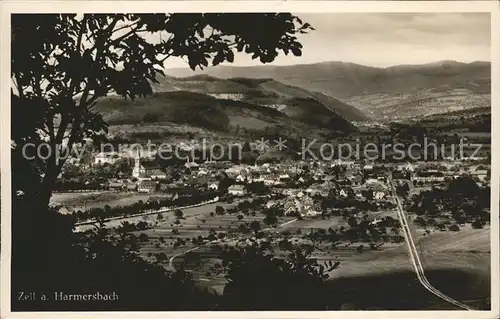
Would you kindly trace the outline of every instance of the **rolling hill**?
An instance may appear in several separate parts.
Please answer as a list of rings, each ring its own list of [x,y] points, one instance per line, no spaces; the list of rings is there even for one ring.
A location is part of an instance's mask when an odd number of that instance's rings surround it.
[[[422,65],[402,65],[384,68],[370,67],[352,63],[332,62],[287,66],[265,66],[243,67],[220,66],[194,72],[189,69],[168,69],[167,73],[171,76],[181,77],[195,74],[227,79],[238,77],[269,79],[317,93],[355,107],[359,111],[377,120],[389,120],[449,112],[479,107],[491,107],[491,66],[489,62],[462,63],[454,61],[440,61]]]
[[[187,91],[206,94],[221,98],[226,98],[245,101],[255,104],[274,107],[278,105],[282,105],[286,107],[283,101],[295,98],[312,99],[323,105],[332,112],[344,118],[349,121],[364,121],[369,119],[368,116],[358,109],[341,101],[319,92],[310,91],[303,88],[285,84],[269,78],[248,78],[240,77],[236,78],[222,79],[206,75],[196,75],[183,78],[176,78],[168,76],[159,79],[160,83],[152,85],[155,92],[183,91]]]
[[[175,125],[181,125],[187,128],[196,128],[224,134],[239,134],[265,132],[272,130],[280,134],[290,134],[309,135],[313,132],[347,133],[358,130],[355,126],[317,101],[309,97],[278,97],[282,109],[275,108],[246,101],[242,99],[237,99],[230,95],[220,95],[219,93],[211,95],[187,91],[178,90],[167,92],[156,92],[151,96],[132,101],[117,97],[109,97],[98,102],[96,108],[111,126],[154,125],[160,129]],[[276,102],[276,97],[272,95],[273,99],[268,101]]]
[[[465,129],[470,132],[482,132],[491,134],[491,108],[487,107],[478,107],[469,109],[425,116],[417,120],[421,126],[433,128],[443,131],[456,129],[463,130]]]

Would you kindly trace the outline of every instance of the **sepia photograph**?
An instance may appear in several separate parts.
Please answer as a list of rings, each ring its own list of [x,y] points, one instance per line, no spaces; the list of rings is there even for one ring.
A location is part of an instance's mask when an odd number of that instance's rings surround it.
[[[492,1],[446,8],[446,2],[416,10],[415,1],[406,12],[401,2],[395,10],[371,10],[356,1],[343,11],[339,5],[307,2],[274,6],[240,1],[196,6],[183,3],[108,3],[107,7],[75,1],[75,8],[26,3],[16,9],[15,2],[2,4],[2,306],[2,316],[19,314],[109,312],[193,312],[240,313],[262,311],[305,313],[313,311],[337,316],[346,311],[442,311],[458,317],[472,311],[480,318],[495,318],[498,314],[498,164],[492,131],[492,109],[495,80],[494,53],[498,8]]]

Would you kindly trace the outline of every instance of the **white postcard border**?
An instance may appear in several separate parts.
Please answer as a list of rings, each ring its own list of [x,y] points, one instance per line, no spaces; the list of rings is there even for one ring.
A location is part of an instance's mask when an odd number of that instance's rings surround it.
[[[0,101],[1,111],[0,143],[1,173],[1,278],[1,318],[89,318],[163,318],[167,316],[171,318],[318,318],[361,318],[367,315],[374,318],[496,318],[500,317],[499,304],[499,240],[500,148],[500,116],[499,112],[500,98],[500,3],[495,1],[314,1],[87,1],[4,1],[0,3],[1,43],[0,77],[1,89]],[[10,67],[10,29],[9,22],[11,13],[97,12],[101,13],[130,12],[244,12],[250,11],[255,12],[292,12],[297,13],[358,12],[491,12],[491,19],[492,112],[491,217],[491,275],[492,286],[491,311],[371,311],[369,315],[366,311],[322,311],[302,312],[278,311],[240,312],[77,312],[10,312],[10,256],[11,252],[10,227],[11,222],[10,209],[11,199],[10,144]]]

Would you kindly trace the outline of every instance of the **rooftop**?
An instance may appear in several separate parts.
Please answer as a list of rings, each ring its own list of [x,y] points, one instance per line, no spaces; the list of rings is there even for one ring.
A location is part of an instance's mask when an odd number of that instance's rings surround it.
[[[156,187],[157,184],[156,181],[144,180],[139,183],[139,187],[145,187],[147,188],[152,187]]]
[[[186,162],[185,165],[186,168],[192,168],[199,167],[199,165],[195,162]]]
[[[238,184],[233,184],[235,185],[231,185],[228,189],[235,190],[242,190],[244,189],[244,185]]]

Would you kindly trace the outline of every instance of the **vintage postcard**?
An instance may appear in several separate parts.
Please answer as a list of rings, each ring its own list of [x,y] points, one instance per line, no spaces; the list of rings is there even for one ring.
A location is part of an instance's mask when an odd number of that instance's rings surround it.
[[[499,101],[499,7],[495,1],[393,2],[285,1],[58,2],[6,1],[1,4],[2,217],[1,310],[4,318],[85,316],[238,318],[417,317],[498,318],[499,116],[492,106]]]

